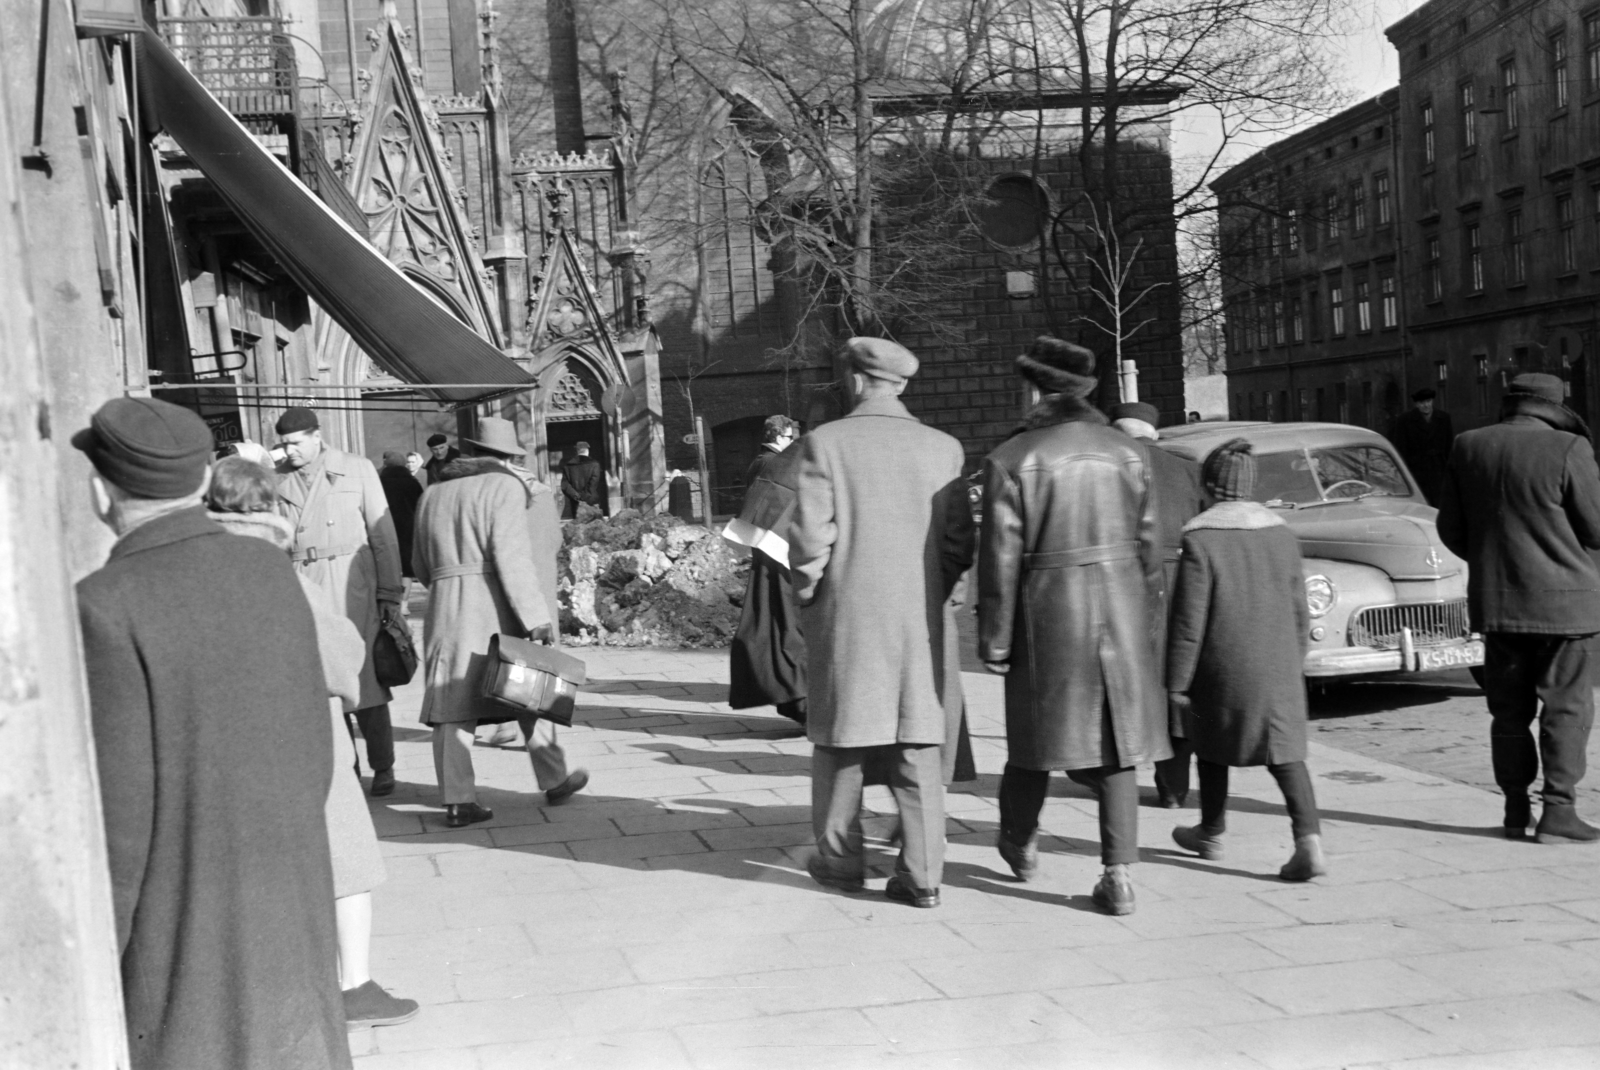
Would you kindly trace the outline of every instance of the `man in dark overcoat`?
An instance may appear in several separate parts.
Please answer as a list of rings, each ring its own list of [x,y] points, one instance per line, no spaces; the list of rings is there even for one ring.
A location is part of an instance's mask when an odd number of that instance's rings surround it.
[[[1564,403],[1564,383],[1555,376],[1535,373],[1516,376],[1503,399],[1500,423],[1464,433],[1455,442],[1441,497],[1437,526],[1444,545],[1468,562],[1469,614],[1474,626],[1485,634],[1484,690],[1491,718],[1491,754],[1496,781],[1505,795],[1504,830],[1509,838],[1523,839],[1532,820],[1529,789],[1544,764],[1543,807],[1535,834],[1539,843],[1596,843],[1600,832],[1577,816],[1574,793],[1585,772],[1587,743],[1594,715],[1592,684],[1595,635],[1600,632],[1600,574],[1592,554],[1600,548],[1600,478],[1586,425]],[[1529,732],[1536,713],[1541,726],[1537,745]]]
[[[1132,913],[1135,898],[1128,867],[1138,860],[1136,765],[1172,756],[1154,638],[1161,609],[1162,563],[1150,466],[1145,449],[1108,425],[1106,418],[1085,399],[1098,385],[1091,351],[1058,339],[1041,336],[1017,363],[1019,373],[1045,395],[1027,418],[1027,430],[999,446],[985,461],[984,515],[979,570],[979,654],[990,671],[1005,675],[1008,758],[1000,789],[1000,854],[1021,880],[1037,872],[1037,827],[1053,769],[1094,790],[1099,803],[1104,874],[1092,893],[1095,904],[1114,915]]]
[[[938,906],[945,844],[943,745],[960,731],[959,676],[952,688],[946,632],[955,627],[947,602],[973,557],[973,524],[962,477],[963,449],[955,438],[920,424],[899,399],[919,362],[906,348],[885,339],[854,338],[845,343],[855,404],[849,415],[813,430],[799,442],[796,515],[790,538],[790,559],[807,647],[807,734],[813,744],[813,822],[819,853],[808,865],[818,882],[847,891],[861,891],[865,869],[860,814],[866,764],[876,758],[891,764],[890,786],[900,810],[903,848],[884,893],[893,900],[921,907]]]
[[[798,436],[798,424],[784,415],[769,416],[764,427],[762,449],[747,471],[745,502],[740,514],[724,528],[724,537],[751,550],[751,565],[740,621],[731,645],[729,703],[733,710],[774,705],[779,714],[804,725],[806,644],[800,628],[788,558],[788,530],[795,500],[792,478],[800,452],[792,447]]]
[[[561,491],[565,501],[564,518],[577,518],[579,505],[589,505],[605,511],[606,492],[604,475],[600,463],[590,456],[590,446],[586,441],[575,442],[573,455],[567,458],[561,467],[562,476]]]
[[[311,608],[284,553],[264,540],[235,537],[207,518],[202,501],[213,440],[204,422],[191,411],[154,399],[128,398],[106,402],[72,441],[95,465],[91,488],[97,512],[119,536],[104,567],[81,581],[77,590],[119,947],[130,1050],[134,1070],[318,1070],[351,1066],[337,967],[333,887],[324,810],[334,768],[324,677]]]
[[[1172,611],[1172,595],[1183,538],[1184,524],[1205,509],[1205,497],[1201,487],[1200,466],[1187,458],[1147,444],[1147,458],[1151,468],[1159,537],[1162,551],[1162,598],[1164,612],[1156,616],[1156,650],[1164,674],[1167,625]],[[1159,802],[1165,808],[1179,808],[1188,800],[1192,748],[1184,733],[1181,717],[1171,716],[1169,726],[1173,757],[1155,763],[1155,778]],[[1110,413],[1114,427],[1144,444],[1158,441],[1159,411],[1151,404],[1130,401],[1114,407]]]
[[[1413,408],[1396,417],[1389,436],[1430,504],[1438,505],[1441,489],[1455,436],[1450,415],[1436,408],[1436,391],[1425,387],[1412,394]]]
[[[387,450],[383,455],[384,463],[378,474],[395,530],[402,577],[414,578],[410,563],[416,511],[424,489],[409,470],[405,452],[397,450]]]

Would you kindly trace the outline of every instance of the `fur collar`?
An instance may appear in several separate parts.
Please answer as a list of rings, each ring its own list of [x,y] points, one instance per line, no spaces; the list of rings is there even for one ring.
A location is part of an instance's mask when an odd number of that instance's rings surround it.
[[[1510,395],[1503,400],[1503,419],[1513,419],[1517,417],[1525,417],[1535,419],[1556,430],[1581,436],[1586,439],[1591,438],[1590,430],[1580,416],[1565,406],[1540,398],[1523,395]]]
[[[221,512],[208,512],[207,516],[231,534],[250,536],[264,539],[285,550],[292,546],[294,530],[289,521],[274,513],[264,512],[243,513]]]
[[[484,474],[498,473],[508,474],[503,464],[496,459],[481,457],[466,457],[462,456],[450,460],[440,467],[439,478],[440,482]]]
[[[1183,532],[1205,529],[1240,530],[1255,530],[1285,525],[1285,521],[1281,515],[1254,501],[1226,501],[1215,505],[1196,516],[1184,525]]]
[[[1060,394],[1050,394],[1043,397],[1027,414],[1025,419],[1026,429],[1031,430],[1072,422],[1084,422],[1101,425],[1109,424],[1108,418],[1083,398]]]

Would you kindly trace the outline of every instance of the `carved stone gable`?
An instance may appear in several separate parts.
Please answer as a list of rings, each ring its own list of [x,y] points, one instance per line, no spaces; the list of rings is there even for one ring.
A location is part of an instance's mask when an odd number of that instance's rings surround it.
[[[599,384],[589,375],[572,361],[568,361],[549,392],[546,408],[546,418],[555,420],[566,419],[592,418],[600,414],[599,401]]]
[[[527,331],[535,358],[535,371],[552,366],[574,348],[581,349],[599,361],[597,366],[605,385],[627,383],[627,371],[606,315],[570,234],[558,224],[537,269],[529,299]]]

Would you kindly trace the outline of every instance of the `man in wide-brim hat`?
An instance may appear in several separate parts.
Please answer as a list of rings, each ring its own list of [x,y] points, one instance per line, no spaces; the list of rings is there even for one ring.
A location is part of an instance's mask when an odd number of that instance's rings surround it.
[[[1153,643],[1153,614],[1160,611],[1162,562],[1150,468],[1142,446],[1107,425],[1107,419],[1086,400],[1097,384],[1092,352],[1058,338],[1040,337],[1016,363],[1021,376],[1042,391],[1043,399],[1027,416],[1027,429],[990,453],[984,468],[984,513],[979,560],[979,654],[991,671],[1004,674],[1008,755],[1000,789],[999,852],[1020,880],[1032,880],[1038,869],[1038,822],[1053,769],[1094,790],[1099,802],[1103,877],[1093,892],[1094,903],[1112,914],[1130,914],[1135,902],[1128,866],[1138,860],[1136,765],[1171,757],[1159,661]]]
[[[513,711],[482,696],[482,674],[490,639],[500,633],[555,642],[559,630],[555,596],[555,553],[561,540],[552,491],[513,462],[526,454],[511,420],[480,418],[477,436],[462,440],[477,456],[454,459],[441,470],[441,481],[425,493],[417,518],[413,564],[417,578],[431,588],[425,626],[423,670],[426,690],[420,719],[432,727],[435,770],[451,828],[491,819],[492,811],[478,804],[471,750],[476,724],[509,721]],[[552,722],[521,716],[520,723],[538,786],[551,804],[561,803],[585,785],[589,775],[583,770],[569,771]]]

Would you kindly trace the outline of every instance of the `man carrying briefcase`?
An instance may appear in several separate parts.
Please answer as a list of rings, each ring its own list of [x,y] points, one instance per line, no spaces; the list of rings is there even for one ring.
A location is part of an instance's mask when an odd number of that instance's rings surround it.
[[[421,717],[432,728],[435,769],[451,829],[491,819],[493,812],[477,802],[471,748],[477,723],[507,721],[513,713],[482,693],[491,637],[502,633],[553,642],[558,630],[540,576],[527,516],[529,491],[507,467],[511,459],[524,454],[510,420],[483,418],[478,439],[461,439],[477,455],[453,461],[442,469],[442,480],[426,492],[417,516],[413,556],[415,577],[430,588],[424,643],[425,695]],[[552,722],[526,712],[518,716],[538,786],[551,804],[561,803],[588,784],[588,773],[581,769],[569,771]]]

